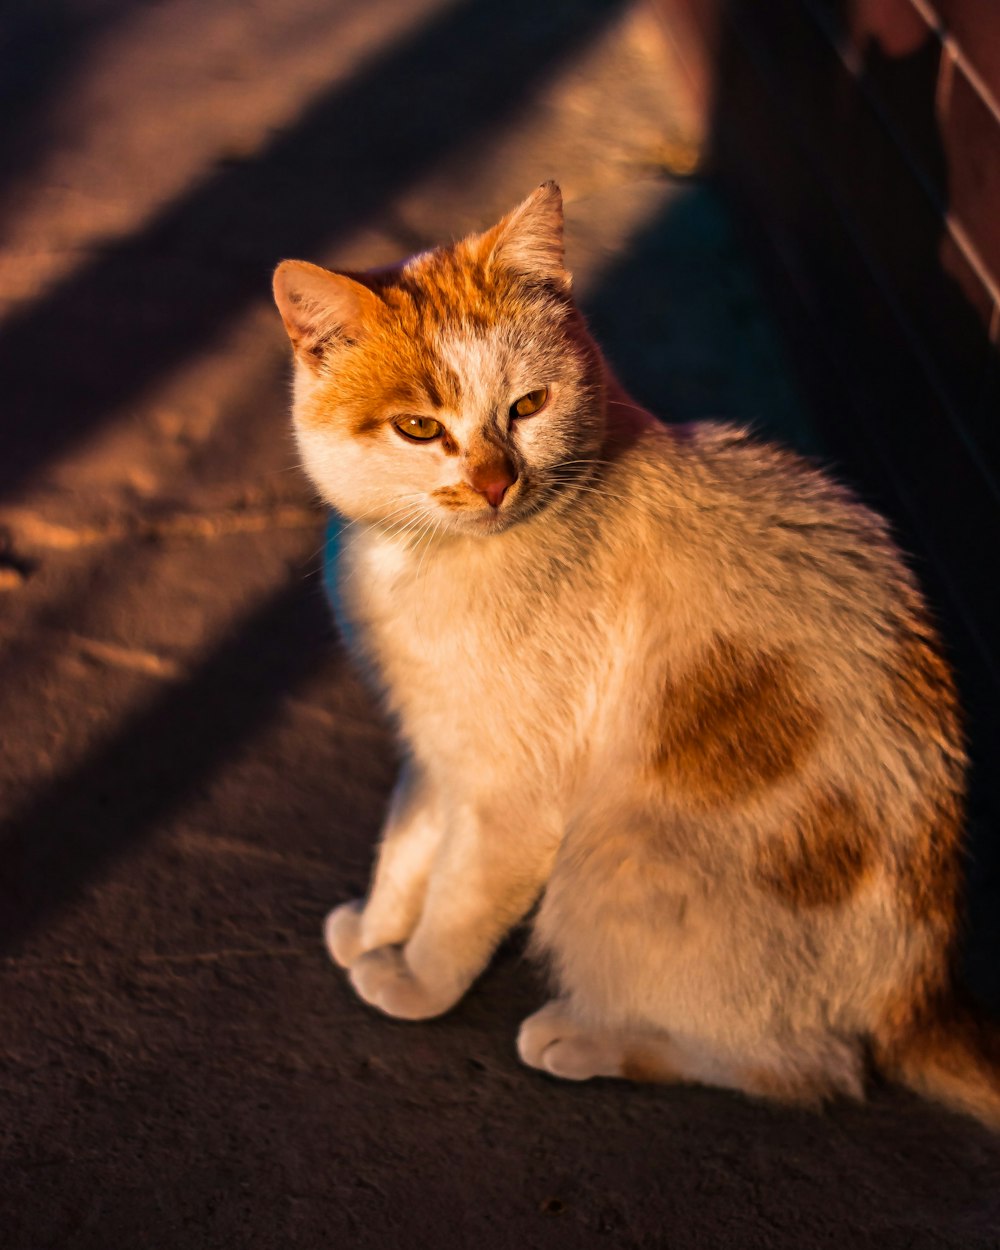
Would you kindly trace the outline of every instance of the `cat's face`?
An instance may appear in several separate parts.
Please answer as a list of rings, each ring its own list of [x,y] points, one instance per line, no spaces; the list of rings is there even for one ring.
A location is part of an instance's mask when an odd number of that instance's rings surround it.
[[[275,295],[296,353],[294,424],[305,467],[326,499],[343,514],[417,534],[434,530],[481,535],[500,532],[561,497],[598,453],[604,430],[603,375],[599,357],[573,306],[562,261],[561,204],[557,188],[547,183],[489,232],[414,258],[396,270],[347,277],[299,262],[283,262],[275,275]]]

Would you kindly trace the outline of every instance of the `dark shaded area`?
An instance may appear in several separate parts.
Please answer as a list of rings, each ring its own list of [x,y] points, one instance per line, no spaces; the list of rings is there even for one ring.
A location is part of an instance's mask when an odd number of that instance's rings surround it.
[[[594,1083],[579,1087],[538,1078],[517,1068],[511,1043],[518,1021],[535,1004],[525,991],[528,980],[510,952],[500,957],[475,993],[445,1020],[413,1026],[385,1020],[360,1009],[317,951],[314,958],[175,969],[123,965],[109,994],[97,972],[49,978],[51,990],[75,1008],[88,994],[109,1010],[104,1030],[89,1026],[75,1084],[51,1059],[32,1076],[32,1089],[48,1108],[45,1137],[22,1136],[5,1184],[5,1244],[13,1250],[49,1245],[84,1250],[140,1246],[152,1250],[345,1246],[365,1250],[488,1247],[492,1250],[577,1246],[691,1250],[729,1246],[818,1250],[954,1247],[987,1250],[998,1217],[995,1153],[984,1133],[909,1099],[877,1091],[866,1108],[839,1107],[826,1115],[775,1111],[717,1091]],[[132,1030],[160,1040],[134,1057],[122,1056]],[[320,912],[304,908],[302,935],[312,939]],[[11,1007],[30,1012],[28,995],[15,994]]]
[[[0,228],[5,214],[8,183],[15,177],[22,182],[26,172],[34,166],[53,140],[47,106],[66,76],[77,65],[88,49],[132,7],[128,0],[106,0],[86,9],[70,0],[47,0],[39,4],[26,4],[19,0],[6,0],[0,7],[0,116],[5,120],[0,129]]]
[[[88,881],[181,808],[242,749],[248,737],[273,718],[278,705],[316,667],[330,643],[329,616],[314,589],[295,586],[262,607],[190,677],[124,723],[108,744],[87,759],[80,769],[57,779],[23,811],[13,813],[0,827],[0,951],[15,952],[35,923],[58,906],[77,899]]]
[[[114,409],[222,334],[230,320],[267,287],[269,274],[280,257],[314,255],[354,229],[370,225],[405,188],[446,158],[457,159],[465,146],[487,143],[491,134],[530,107],[547,74],[591,40],[619,8],[619,0],[583,0],[540,6],[528,0],[466,2],[449,6],[422,29],[373,59],[356,78],[333,89],[251,161],[224,165],[169,206],[137,234],[113,246],[6,324],[0,343],[0,386],[7,411],[21,415],[21,434],[0,459],[0,497],[65,444],[83,438]],[[532,75],[512,91],[508,73],[526,45],[531,47]]]
[[[701,179],[688,182],[670,201],[667,211],[639,232],[586,301],[587,321],[631,395],[668,422],[723,418],[780,439],[806,453],[819,455],[826,449],[813,420],[790,381],[788,364],[749,263],[717,188]]]

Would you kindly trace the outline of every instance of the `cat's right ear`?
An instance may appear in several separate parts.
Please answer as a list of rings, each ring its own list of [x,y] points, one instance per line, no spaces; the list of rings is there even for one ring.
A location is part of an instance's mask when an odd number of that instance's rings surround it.
[[[308,367],[315,368],[327,353],[337,347],[353,344],[363,335],[366,325],[378,312],[380,301],[373,292],[354,279],[307,262],[287,260],[278,265],[273,278],[274,297],[297,358]]]
[[[548,282],[566,291],[572,283],[564,262],[562,193],[555,182],[548,181],[540,186],[496,225],[478,239],[484,245],[489,261],[526,277]]]

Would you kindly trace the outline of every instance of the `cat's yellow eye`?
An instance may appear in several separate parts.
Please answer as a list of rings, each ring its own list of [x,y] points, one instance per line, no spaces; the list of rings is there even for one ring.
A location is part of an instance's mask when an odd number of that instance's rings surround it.
[[[406,438],[414,441],[427,442],[438,438],[444,430],[441,424],[433,418],[418,416],[401,416],[393,419],[392,424],[396,431]]]
[[[510,413],[511,418],[527,417],[536,414],[545,404],[548,397],[548,391],[546,387],[541,387],[521,397],[511,406]]]

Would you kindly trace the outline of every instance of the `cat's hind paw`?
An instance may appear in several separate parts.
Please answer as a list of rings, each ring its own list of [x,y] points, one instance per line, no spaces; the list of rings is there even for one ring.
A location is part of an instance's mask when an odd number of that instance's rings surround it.
[[[574,1020],[561,1000],[553,1000],[521,1024],[517,1044],[520,1059],[527,1065],[561,1078],[580,1081],[598,1077],[619,1077],[623,1075],[624,1059],[623,1047],[614,1035],[588,1031]]]
[[[324,922],[324,939],[326,947],[333,961],[342,968],[349,969],[356,961],[362,953],[361,934],[361,923],[364,905],[363,900],[353,900],[337,907],[328,914]]]
[[[561,1037],[576,1032],[576,1026],[572,1022],[561,999],[553,999],[522,1022],[517,1039],[517,1048],[520,1059],[528,1066],[545,1070],[543,1056],[548,1046]]]
[[[461,991],[433,987],[419,980],[407,966],[403,953],[398,947],[386,946],[363,953],[350,967],[349,978],[358,995],[368,1004],[393,1017],[414,1020],[430,1018],[445,1013],[461,997]]]

